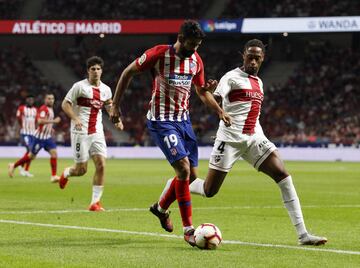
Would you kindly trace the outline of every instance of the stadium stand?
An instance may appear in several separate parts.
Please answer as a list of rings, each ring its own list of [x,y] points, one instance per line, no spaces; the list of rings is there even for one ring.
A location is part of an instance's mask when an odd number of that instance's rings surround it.
[[[25,0],[0,0],[0,19],[14,19],[18,18],[19,14],[20,14],[21,8],[23,5]]]
[[[227,18],[256,17],[295,17],[318,16],[344,16],[359,15],[360,7],[360,1],[346,1],[324,0],[300,0],[296,1],[286,0],[277,1],[273,0],[259,1],[254,1],[250,4],[244,0],[230,0],[230,1],[220,17]]]

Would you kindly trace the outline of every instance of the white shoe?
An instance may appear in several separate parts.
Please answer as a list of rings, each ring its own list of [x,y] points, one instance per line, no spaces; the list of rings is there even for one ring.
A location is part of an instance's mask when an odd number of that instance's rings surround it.
[[[60,177],[56,175],[55,176],[51,176],[50,181],[53,183],[58,183],[60,179]]]
[[[19,173],[21,176],[26,177],[26,173],[25,169],[21,166],[19,166]]]
[[[25,171],[26,176],[25,174],[25,176],[31,178],[35,176],[28,171]]]
[[[325,237],[321,237],[317,236],[307,233],[304,234],[300,236],[298,241],[300,245],[312,245],[316,246],[325,244],[327,242],[327,238]]]
[[[14,167],[14,163],[9,163],[8,166],[8,174],[10,178],[13,178],[15,168]]]

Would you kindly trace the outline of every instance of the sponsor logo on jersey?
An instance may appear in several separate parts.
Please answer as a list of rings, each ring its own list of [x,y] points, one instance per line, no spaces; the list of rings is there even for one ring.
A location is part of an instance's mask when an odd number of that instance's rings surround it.
[[[191,84],[192,76],[188,74],[171,74],[169,75],[169,79],[168,81],[170,85],[177,86],[190,86]]]
[[[101,109],[103,105],[103,102],[99,100],[92,100],[94,99],[90,100],[90,103],[93,108],[97,109]]]

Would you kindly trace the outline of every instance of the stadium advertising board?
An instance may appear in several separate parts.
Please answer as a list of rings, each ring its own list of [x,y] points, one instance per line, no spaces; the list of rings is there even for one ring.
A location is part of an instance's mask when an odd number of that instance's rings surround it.
[[[29,20],[0,20],[0,34],[100,34],[162,34],[177,33],[183,20],[81,20],[77,21],[73,20],[55,20],[51,21]],[[346,16],[342,17],[312,17],[290,18],[258,18],[207,20],[200,20],[199,22],[203,30],[207,33],[277,33],[290,32],[294,33],[317,32],[355,32],[360,31],[360,16]]]
[[[91,21],[87,20],[77,21],[46,21],[34,20],[36,21],[28,20],[9,20],[5,21],[0,21],[0,33],[3,34],[102,34],[136,34],[159,33],[177,33],[181,24],[184,20],[133,20],[117,21],[113,20],[105,21]]]
[[[254,18],[244,19],[242,27],[242,33],[274,33],[291,32],[295,33],[314,32],[351,32],[360,31],[360,16],[344,16],[342,17],[313,17],[291,18]]]

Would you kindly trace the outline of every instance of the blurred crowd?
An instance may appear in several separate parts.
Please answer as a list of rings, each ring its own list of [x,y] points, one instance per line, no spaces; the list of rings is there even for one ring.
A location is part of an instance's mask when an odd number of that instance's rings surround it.
[[[52,19],[55,17],[58,19],[142,19],[185,18],[200,18],[206,6],[208,6],[209,2],[205,5],[203,1],[199,0],[185,1],[149,0],[145,1],[121,0],[123,1],[111,0],[104,1],[98,0],[94,0],[90,2],[86,0],[70,0],[66,1],[58,0],[46,0],[42,8],[40,19]]]
[[[326,0],[299,0],[295,1],[289,0],[276,0],[254,1],[249,5],[249,1],[243,0],[230,0],[221,16],[224,18],[238,18],[245,17],[249,18],[264,17],[296,17],[319,16],[346,16],[359,15],[360,7],[360,1],[348,1]]]
[[[20,15],[21,9],[25,0],[0,0],[0,18],[1,20],[18,19],[19,15]]]

